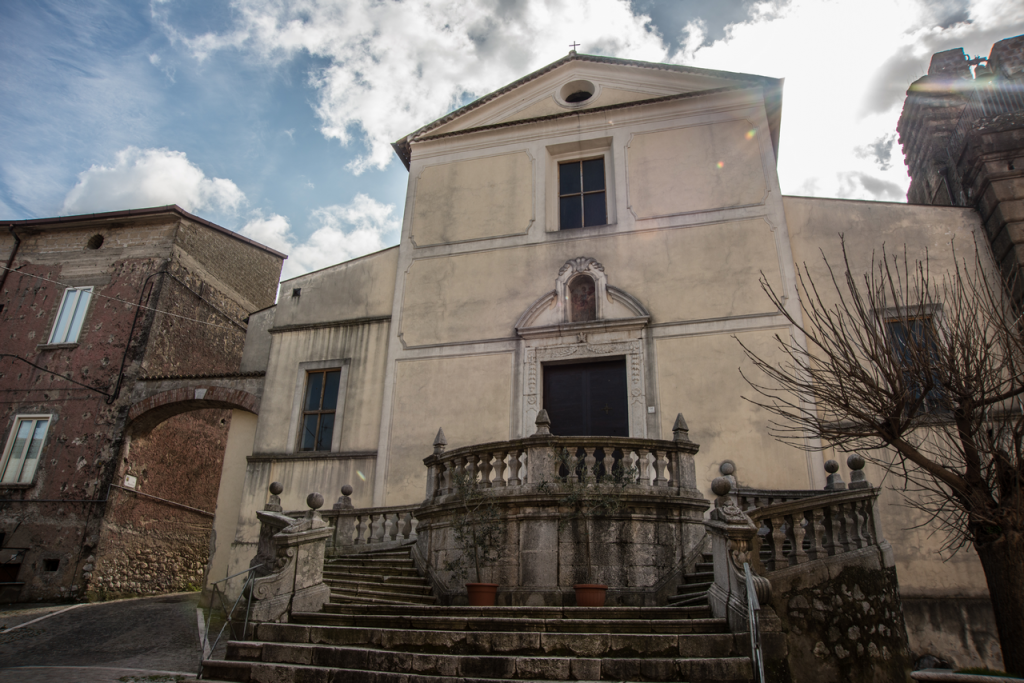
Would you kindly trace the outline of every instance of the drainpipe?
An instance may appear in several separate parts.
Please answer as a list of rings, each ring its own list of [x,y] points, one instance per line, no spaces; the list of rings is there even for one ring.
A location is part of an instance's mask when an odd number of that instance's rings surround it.
[[[21,241],[15,232],[13,224],[9,226],[9,231],[15,242],[14,246],[6,264],[6,267],[0,276],[0,295],[2,297],[3,287],[20,245]]]

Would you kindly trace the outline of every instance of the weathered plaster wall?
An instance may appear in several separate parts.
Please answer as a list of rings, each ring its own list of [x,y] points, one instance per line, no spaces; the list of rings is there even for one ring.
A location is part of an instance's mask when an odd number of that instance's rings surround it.
[[[743,119],[710,124],[689,126],[635,135],[627,144],[630,209],[638,219],[698,211],[760,204],[767,197],[768,187],[762,165],[760,145],[756,139],[756,124]]]
[[[590,255],[603,265],[610,284],[636,297],[652,314],[652,323],[662,323],[742,316],[773,311],[757,285],[761,270],[776,288],[780,283],[780,268],[773,231],[763,218],[630,234],[590,235],[526,246],[413,260],[406,275],[401,324],[402,340],[409,346],[506,338],[511,337],[516,319],[543,294],[552,291],[561,266],[570,258]]]
[[[426,491],[426,469],[421,461],[432,453],[432,445],[438,429],[443,427],[450,449],[473,444],[510,439],[509,407],[513,358],[512,353],[449,358],[399,361],[396,368],[392,430],[392,456],[389,460],[386,476],[388,490],[387,505],[399,505],[423,501]]]
[[[423,169],[416,184],[410,238],[417,246],[423,246],[524,233],[528,230],[533,219],[532,182],[533,161],[527,153],[521,152],[429,166]]]
[[[683,412],[690,427],[690,438],[701,445],[701,449],[694,457],[698,487],[707,498],[713,498],[709,483],[720,474],[718,468],[723,460],[732,460],[737,466],[736,476],[742,485],[781,489],[810,488],[805,455],[798,450],[779,443],[767,433],[768,414],[742,398],[753,394],[738,369],[752,379],[758,379],[739,342],[765,357],[776,356],[774,334],[786,334],[786,328],[739,333],[735,335],[717,334],[658,339],[656,343],[661,412],[662,434],[670,435],[676,412]]]

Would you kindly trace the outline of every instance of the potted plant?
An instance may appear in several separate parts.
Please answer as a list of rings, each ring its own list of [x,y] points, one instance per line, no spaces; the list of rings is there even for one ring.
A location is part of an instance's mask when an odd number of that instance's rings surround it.
[[[453,475],[452,484],[459,507],[452,519],[451,528],[453,537],[461,552],[445,562],[444,568],[465,581],[470,606],[491,606],[495,604],[498,584],[481,582],[482,568],[496,561],[504,534],[504,527],[498,506],[478,487],[475,479],[463,471],[458,471]],[[470,568],[472,568],[474,581],[468,582]]]
[[[624,466],[621,460],[615,462],[611,474],[598,475],[586,464],[584,459],[577,459],[564,447],[560,455],[562,471],[567,473],[562,483],[565,494],[559,501],[560,509],[564,510],[559,522],[560,529],[571,527],[574,532],[576,548],[580,546],[581,536],[585,560],[586,574],[583,581],[575,584],[577,606],[599,607],[604,606],[608,585],[593,583],[594,575],[592,540],[594,519],[612,514],[621,507],[621,494],[623,488],[635,482],[637,474],[635,466]]]

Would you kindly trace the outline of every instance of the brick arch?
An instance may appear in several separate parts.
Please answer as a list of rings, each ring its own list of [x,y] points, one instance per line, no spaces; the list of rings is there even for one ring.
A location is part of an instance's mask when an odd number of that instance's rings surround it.
[[[129,410],[128,419],[128,429],[133,435],[138,436],[146,434],[162,422],[176,415],[196,410],[209,409],[236,409],[258,414],[260,406],[260,398],[243,390],[212,386],[185,386],[155,394],[133,404]]]

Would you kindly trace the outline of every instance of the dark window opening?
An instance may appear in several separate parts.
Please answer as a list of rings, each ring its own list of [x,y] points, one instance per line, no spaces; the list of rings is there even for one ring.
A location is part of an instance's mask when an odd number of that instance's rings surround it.
[[[595,282],[591,277],[584,275],[579,275],[570,282],[568,287],[570,296],[571,322],[580,322],[596,320],[596,303]]]
[[[330,451],[339,390],[340,370],[336,370],[315,371],[307,373],[307,384],[303,407],[301,443],[300,451]]]
[[[938,367],[939,367],[938,350],[932,317],[927,315],[913,317],[901,318],[886,321],[889,338],[898,359],[904,368],[904,380],[908,388],[910,401],[918,401],[924,392],[922,412],[938,412],[946,409]]]
[[[580,90],[572,93],[564,99],[568,103],[576,103],[585,101],[589,99],[593,94],[584,90]]]
[[[586,160],[559,164],[559,175],[560,229],[570,229],[608,224],[607,215],[604,158]]]
[[[99,249],[104,243],[104,238],[101,234],[96,234],[89,238],[86,245],[87,248],[93,250]]]
[[[551,432],[557,435],[586,436],[629,436],[626,363],[624,359],[564,365],[544,366],[543,375],[544,406],[551,420]]]
[[[49,572],[55,572],[59,569],[60,559],[43,559],[43,567],[44,571]]]

